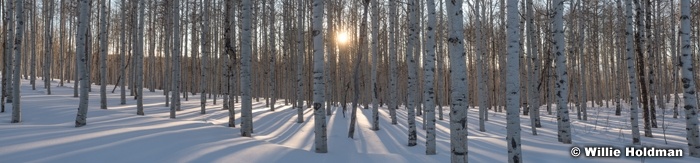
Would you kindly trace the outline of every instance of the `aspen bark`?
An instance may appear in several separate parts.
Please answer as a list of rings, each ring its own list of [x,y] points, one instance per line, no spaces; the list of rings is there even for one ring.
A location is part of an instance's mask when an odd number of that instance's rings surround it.
[[[466,62],[465,58],[466,54],[464,48],[464,38],[462,0],[455,0],[448,2],[447,13],[450,26],[448,35],[446,39],[449,47],[450,66],[449,68],[451,85],[450,88],[451,102],[450,111],[450,134],[451,156],[451,163],[464,163],[468,162],[468,148],[467,144],[468,138],[467,126],[468,126],[467,118],[469,102],[468,94],[469,90]]]
[[[313,105],[315,121],[315,153],[328,153],[327,144],[327,135],[325,110],[323,108],[323,103],[325,99],[324,94],[324,86],[323,73],[324,61],[323,36],[322,27],[324,0],[314,0],[312,6],[313,9],[312,22],[313,52],[313,91]]]
[[[627,67],[629,79],[629,85],[630,97],[629,95],[631,105],[630,112],[630,119],[632,131],[632,143],[635,145],[641,145],[640,136],[638,122],[638,110],[639,106],[638,97],[638,84],[636,74],[635,56],[634,52],[633,31],[633,19],[632,0],[625,0],[626,14],[626,30],[625,34],[626,38],[626,52],[627,56],[625,60],[627,61]]]
[[[20,89],[20,85],[21,85],[20,81],[21,75],[20,77],[21,58],[22,56],[21,51],[23,35],[25,30],[24,27],[24,0],[16,0],[15,3],[17,11],[16,16],[16,35],[14,39],[14,48],[13,46],[15,56],[14,57],[12,84],[12,89],[13,89],[11,98],[13,98],[12,103],[13,108],[12,117],[11,123],[20,123],[21,121]]]
[[[520,78],[519,62],[521,45],[520,38],[520,20],[517,0],[508,0],[506,10],[508,15],[506,25],[507,31],[506,35],[507,39],[507,50],[506,93],[506,117],[507,121],[506,128],[508,133],[506,139],[508,143],[508,159],[509,163],[517,163],[522,162],[520,133],[521,131],[519,114],[520,106],[520,92],[519,88]],[[561,24],[557,25],[556,19],[557,20],[561,23],[561,10],[556,10],[554,27],[561,27]],[[556,40],[555,44],[560,41],[563,43],[563,31],[561,34],[561,39]],[[562,61],[557,64],[557,67],[561,67],[559,63],[564,62]],[[559,59],[563,60],[562,55]],[[558,54],[564,52],[558,52]]]
[[[687,133],[686,138],[688,142],[688,151],[690,156],[700,158],[700,135],[698,127],[698,107],[695,81],[694,76],[693,61],[692,56],[696,54],[691,50],[690,31],[690,5],[689,0],[680,0],[681,4],[680,26],[681,52],[681,59],[680,64],[682,77],[681,80],[684,88],[683,92],[684,106],[686,117],[686,131]]]
[[[252,7],[251,0],[243,0],[241,6],[242,32],[241,50],[242,54],[241,61],[241,83],[240,87],[242,92],[241,121],[241,136],[250,137],[252,136],[252,110],[251,87],[251,64],[252,60],[251,29],[252,28],[251,19],[255,19],[252,16]]]
[[[77,64],[77,69],[79,72],[80,79],[80,99],[77,116],[76,115],[75,127],[81,127],[86,125],[88,101],[88,86],[89,86],[87,78],[88,78],[86,67],[86,42],[86,36],[88,32],[87,27],[89,25],[88,16],[88,0],[79,0],[79,10],[78,23],[76,49],[76,57],[80,61]],[[77,81],[74,83],[78,83]]]
[[[568,105],[568,76],[566,68],[567,63],[565,50],[566,44],[564,39],[563,18],[563,0],[555,0],[554,5],[553,33],[554,41],[553,46],[557,63],[556,62],[557,79],[555,83],[556,88],[557,106],[558,134],[558,140],[565,144],[572,144],[571,136],[571,132]]]

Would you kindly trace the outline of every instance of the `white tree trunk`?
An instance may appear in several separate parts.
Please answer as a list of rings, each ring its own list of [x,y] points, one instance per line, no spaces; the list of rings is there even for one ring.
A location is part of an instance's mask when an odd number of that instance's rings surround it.
[[[120,42],[121,40],[120,55],[120,77],[119,81],[120,89],[120,104],[125,106],[126,102],[126,92],[125,88],[126,76],[125,71],[126,67],[125,63],[126,58],[125,53],[126,55],[126,36],[125,23],[126,19],[125,17],[126,11],[125,4],[125,0],[121,0],[122,7],[121,22],[120,35],[121,33]],[[166,101],[166,107],[168,102]],[[166,99],[167,100],[167,96]]]
[[[106,88],[107,83],[106,79],[107,73],[107,66],[106,62],[107,58],[107,49],[108,44],[107,40],[108,34],[107,30],[107,26],[108,28],[106,16],[108,12],[107,9],[105,0],[100,0],[100,33],[99,37],[100,45],[100,109],[107,109]],[[49,30],[51,29],[46,29]]]
[[[12,83],[12,87],[13,91],[12,90],[13,105],[12,103],[13,108],[12,119],[11,123],[21,123],[20,93],[20,78],[21,56],[22,58],[21,49],[21,45],[23,37],[24,31],[24,0],[16,0],[15,4],[17,9],[16,16],[16,36],[14,42],[14,63]]]
[[[532,72],[530,79],[529,98],[529,103],[532,133],[533,135],[537,135],[536,128],[541,126],[539,122],[540,93],[539,89],[540,81],[540,62],[538,56],[539,53],[536,41],[539,39],[539,35],[535,26],[534,25],[533,6],[532,0],[527,0],[527,27],[528,31],[527,34],[528,50],[528,55],[530,59],[531,72]]]
[[[693,52],[691,49],[690,32],[690,4],[689,0],[681,0],[680,32],[681,46],[681,61],[680,61],[682,76],[682,80],[684,90],[683,97],[685,105],[684,107],[686,116],[686,129],[687,133],[686,138],[688,142],[688,151],[691,157],[700,157],[700,141],[698,127],[698,107],[695,80],[693,75],[695,74],[693,68]]]
[[[60,47],[59,70],[59,75],[60,79],[59,82],[59,86],[64,86],[64,75],[65,77],[64,68],[64,53],[65,45],[64,43],[66,38],[64,37],[65,35],[65,28],[60,28]],[[58,26],[64,27],[65,25],[64,11],[65,7],[64,8],[65,0],[60,0],[61,7],[59,12],[61,13],[60,16],[60,25]]]
[[[315,121],[315,153],[327,153],[327,138],[326,117],[323,105],[325,97],[324,96],[324,85],[323,74],[324,60],[323,37],[323,14],[324,0],[314,0],[312,5],[313,11],[312,22],[313,52],[313,87],[313,105]]]
[[[136,72],[137,78],[135,82],[137,91],[137,115],[144,115],[143,108],[143,85],[144,81],[143,74],[143,67],[144,61],[143,63],[144,53],[144,32],[145,16],[144,12],[145,8],[145,0],[139,0],[138,5],[138,20],[137,45],[135,50],[136,52],[136,61],[134,66],[136,66]]]
[[[303,9],[304,7],[304,0],[299,0],[297,5],[298,9],[297,18],[297,64],[296,71],[297,75],[296,79],[297,79],[296,97],[297,101],[297,123],[301,123],[304,122],[303,115],[303,98],[304,100],[303,93],[303,75],[302,77],[303,71],[304,60],[305,52],[304,54],[305,45],[305,41],[303,33],[304,29],[304,21],[303,20],[305,13]]]
[[[32,90],[36,90],[36,56],[35,49],[37,48],[32,48],[33,51],[30,58],[30,83],[32,86]],[[32,4],[32,12],[31,21],[32,25],[31,34],[31,39],[32,44],[31,47],[36,47],[36,34],[35,34],[37,30],[36,25],[37,27],[36,16],[36,10],[37,6],[36,4],[36,0],[34,0]],[[48,2],[45,0],[41,2],[44,5],[43,10],[43,15],[47,15],[48,10]],[[47,19],[45,19],[44,23],[46,28],[48,26]],[[48,33],[45,29],[45,34],[44,38],[47,38]],[[44,50],[48,49],[47,43],[46,45],[45,43],[44,45]],[[44,64],[43,68],[45,72],[46,68],[46,64]],[[45,79],[47,75],[43,74]],[[45,57],[45,62],[46,60],[49,57]],[[44,39],[46,43],[46,39]]]
[[[626,8],[626,48],[627,58],[626,56],[629,79],[628,83],[630,92],[630,104],[631,102],[630,115],[631,113],[630,119],[632,131],[632,143],[635,145],[641,145],[640,136],[638,122],[638,113],[639,103],[638,99],[639,95],[638,90],[638,84],[636,74],[637,74],[636,70],[635,61],[635,54],[633,49],[634,45],[632,33],[633,31],[633,13],[632,4],[631,0],[625,0]]]
[[[45,27],[44,45],[45,57],[44,70],[44,74],[43,78],[45,87],[48,95],[52,94],[51,93],[51,73],[52,55],[53,57],[52,48],[52,42],[53,44],[52,35],[52,28],[53,8],[53,1],[51,0],[44,3],[45,12],[46,16],[51,19],[45,19],[45,23],[44,27]],[[35,57],[34,50],[37,48],[32,48],[32,57]],[[32,39],[35,39],[35,33],[37,32],[32,32]],[[32,71],[35,71],[34,65],[32,67]],[[36,42],[32,40],[34,46]],[[35,25],[33,25],[33,28],[36,29]],[[32,61],[33,64],[36,61]],[[33,15],[33,19],[35,19],[34,17]],[[34,9],[33,12],[34,14]],[[35,23],[37,22],[32,22]]]
[[[566,64],[566,56],[563,23],[563,0],[555,0],[554,5],[553,33],[554,41],[553,46],[556,59],[556,63],[557,81],[555,85],[556,86],[557,106],[558,134],[558,140],[565,144],[571,144],[571,132],[568,107],[568,78]]]
[[[521,138],[520,134],[521,130],[519,113],[520,107],[520,89],[519,85],[520,81],[520,65],[519,67],[521,45],[520,40],[521,35],[520,32],[520,18],[518,8],[518,0],[508,0],[506,9],[507,13],[506,31],[507,43],[507,53],[506,86],[506,101],[507,123],[506,127],[507,131],[507,136],[506,140],[508,143],[508,163],[517,163],[522,162],[521,147]]]
[[[156,18],[156,1],[151,1],[154,3],[149,2],[149,8],[155,8],[150,10],[151,19],[150,17],[151,24],[149,26],[150,30],[149,34],[150,39],[149,46],[149,65],[148,71],[150,75],[148,77],[150,82],[149,83],[149,92],[155,92],[156,86],[155,82],[156,80],[157,75],[160,75],[160,73],[156,74],[156,64],[155,60],[156,60],[155,54],[156,44],[156,29],[155,31],[157,19]]]
[[[475,24],[476,36],[476,51],[477,63],[476,67],[478,84],[478,88],[479,112],[479,131],[485,132],[485,123],[487,115],[487,92],[488,86],[486,82],[487,78],[486,73],[487,71],[485,66],[489,65],[485,61],[487,54],[483,51],[485,51],[485,47],[484,43],[485,41],[481,23],[482,23],[481,17],[482,15],[480,9],[482,3],[481,0],[477,0],[475,5],[476,13],[476,20]]]
[[[679,87],[676,85],[680,84],[678,82],[679,77],[678,76],[678,65],[677,67],[679,60],[679,56],[677,52],[678,47],[675,47],[679,44],[676,44],[677,35],[676,30],[676,22],[675,5],[671,7],[671,15],[672,19],[671,20],[673,28],[672,26],[671,31],[672,34],[671,39],[671,55],[673,59],[673,67],[671,72],[674,72],[672,76],[673,85],[672,90],[674,98],[673,117],[673,118],[677,118],[679,114],[678,111],[678,105],[680,97],[679,96],[677,92]],[[671,4],[675,4],[673,0],[671,0]]]
[[[371,73],[371,81],[370,85],[371,89],[372,99],[372,125],[371,129],[377,131],[375,130],[379,130],[378,101],[377,75],[378,59],[378,44],[379,40],[378,36],[379,32],[379,11],[378,0],[374,0],[376,1],[372,1],[372,43],[372,57],[371,64],[372,68]]]
[[[206,101],[207,75],[208,71],[207,66],[207,62],[209,55],[210,50],[209,45],[209,28],[210,24],[209,15],[209,3],[203,3],[202,15],[203,13],[202,20],[204,21],[202,25],[201,42],[201,46],[202,54],[200,58],[201,62],[200,68],[201,72],[200,89],[200,105],[201,109],[200,114],[206,114]],[[232,3],[234,2],[227,2],[227,13],[232,13],[232,8],[228,8],[229,7],[228,3]],[[230,33],[231,28],[236,26],[230,27],[230,24],[227,24]],[[230,19],[230,15],[226,15],[227,20]],[[227,37],[229,33],[226,33]]]
[[[171,100],[172,104],[170,106],[170,118],[175,120],[176,116],[175,111],[180,110],[179,97],[180,88],[181,84],[180,71],[180,59],[182,43],[181,44],[180,22],[180,18],[179,9],[180,5],[179,0],[175,0],[177,1],[172,1],[172,21],[174,25],[173,28],[172,38],[173,38],[172,64],[172,73],[171,93],[172,91]]]
[[[86,125],[87,112],[88,102],[88,77],[86,67],[86,47],[87,47],[86,43],[87,26],[89,25],[88,16],[88,0],[79,0],[79,10],[77,35],[76,50],[76,57],[79,61],[77,69],[79,72],[80,88],[80,99],[77,116],[76,115],[75,127],[81,127]]]
[[[436,17],[435,4],[434,0],[427,0],[427,9],[428,15],[426,27],[427,36],[424,50],[425,54],[423,60],[424,82],[423,95],[424,93],[423,102],[425,107],[426,133],[426,155],[432,155],[436,154],[435,125],[435,101],[434,87],[433,83],[435,70],[435,33]]]
[[[331,109],[333,100],[333,91],[332,87],[333,85],[333,81],[331,76],[334,63],[335,48],[335,41],[331,41],[336,36],[333,29],[334,24],[333,23],[333,14],[332,10],[335,9],[331,6],[334,3],[328,2],[326,9],[327,12],[326,17],[326,25],[327,29],[326,32],[327,33],[326,38],[329,41],[325,42],[326,50],[326,56],[329,56],[327,60],[328,60],[328,65],[324,66],[325,70],[324,71],[325,76],[324,79],[326,83],[324,85],[326,86],[325,91],[326,92],[325,99],[326,104],[325,106],[326,112],[327,117],[331,117],[332,113]]]
[[[587,98],[588,90],[586,78],[587,77],[586,73],[588,68],[586,64],[590,64],[589,63],[586,58],[586,55],[583,54],[586,42],[586,36],[585,34],[586,28],[584,28],[584,24],[583,17],[579,17],[578,27],[579,31],[579,37],[581,37],[579,41],[579,47],[578,45],[579,50],[580,64],[580,83],[579,90],[581,95],[579,100],[581,104],[579,109],[578,107],[577,116],[581,120],[581,112],[586,110],[587,106],[588,96]],[[580,10],[588,5],[588,1],[584,1],[581,6],[581,0],[578,0],[576,5],[579,6],[576,10]],[[580,11],[581,13],[585,13],[587,11]],[[586,117],[586,115],[583,116]],[[587,119],[582,119],[585,120]]]
[[[464,39],[462,0],[455,0],[448,3],[447,8],[447,13],[450,24],[449,33],[446,39],[449,46],[450,67],[449,67],[451,87],[450,88],[451,96],[450,129],[451,161],[453,163],[464,163],[468,162],[468,149],[467,142],[468,130],[467,115],[469,103],[467,96],[469,91],[465,56]]]
[[[251,22],[253,10],[251,0],[243,0],[241,6],[241,10],[242,30],[241,53],[242,51],[241,64],[241,83],[240,87],[242,92],[241,117],[241,136],[251,137],[253,124],[252,123],[252,114],[251,83],[251,71],[252,53],[251,30],[252,26]]]
[[[389,94],[388,105],[390,113],[391,124],[396,125],[397,121],[396,111],[398,107],[397,90],[397,54],[397,48],[396,43],[397,37],[396,30],[398,29],[397,25],[398,25],[396,16],[389,16],[390,22],[388,41],[389,47],[389,52],[388,54],[390,59],[389,62]],[[388,15],[396,15],[397,11],[397,0],[389,0],[390,14]]]
[[[235,25],[234,21],[235,17],[235,1],[226,1],[226,14],[225,23],[227,24],[225,32],[225,46],[227,55],[235,61],[236,56],[235,51],[236,40],[235,33]],[[233,105],[228,107],[229,114],[229,118],[228,127],[235,127],[235,113]],[[208,27],[202,28],[208,30],[209,22],[208,20],[205,20],[205,25]],[[206,103],[202,103],[202,113],[204,113]],[[202,58],[208,58],[208,51],[205,51],[206,57]],[[208,46],[208,41],[205,41],[206,46]],[[208,12],[204,14],[208,17]],[[208,8],[208,5],[205,5],[205,8]],[[203,62],[207,62],[204,59]],[[209,48],[204,48],[207,49]]]
[[[269,28],[269,40],[268,38],[270,51],[269,58],[270,65],[269,66],[270,70],[269,83],[269,91],[270,105],[270,109],[271,111],[275,111],[275,104],[277,100],[275,96],[276,92],[275,84],[276,86],[275,80],[276,82],[275,75],[275,63],[276,59],[275,58],[276,54],[275,39],[275,12],[274,10],[275,0],[270,0],[269,4],[268,5],[270,14],[269,23],[268,22]]]
[[[6,13],[4,14],[5,18],[3,25],[6,29],[5,36],[6,39],[4,45],[4,60],[3,58],[4,63],[2,85],[3,86],[2,93],[2,109],[4,113],[5,102],[12,103],[12,94],[11,96],[12,88],[12,79],[13,73],[12,73],[13,55],[14,44],[13,43],[15,35],[14,34],[14,24],[15,18],[12,16],[14,15],[13,10],[15,7],[13,0],[8,0],[6,6]]]
[[[415,119],[416,114],[415,112],[417,95],[416,92],[418,86],[417,71],[417,64],[414,55],[419,50],[418,39],[419,30],[418,27],[418,6],[419,0],[410,0],[408,7],[408,11],[411,18],[408,18],[410,31],[409,30],[408,39],[406,53],[405,52],[406,57],[408,70],[407,81],[407,106],[408,135],[408,146],[413,146],[417,145],[417,139]]]

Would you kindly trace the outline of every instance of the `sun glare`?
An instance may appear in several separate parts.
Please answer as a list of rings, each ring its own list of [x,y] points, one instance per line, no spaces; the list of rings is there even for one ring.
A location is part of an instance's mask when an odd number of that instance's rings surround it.
[[[343,32],[339,32],[337,36],[337,38],[336,38],[339,43],[345,43],[349,41],[349,37],[348,37],[347,33]]]

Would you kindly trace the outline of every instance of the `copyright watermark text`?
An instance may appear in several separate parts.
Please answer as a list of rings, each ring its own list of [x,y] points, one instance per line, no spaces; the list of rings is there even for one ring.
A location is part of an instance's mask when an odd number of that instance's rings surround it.
[[[618,157],[622,156],[629,157],[683,157],[683,149],[679,148],[667,148],[645,147],[636,147],[632,146],[623,148],[618,148],[610,146],[599,146],[579,147],[575,146],[570,149],[570,154],[574,157],[578,157],[582,155],[586,157]]]

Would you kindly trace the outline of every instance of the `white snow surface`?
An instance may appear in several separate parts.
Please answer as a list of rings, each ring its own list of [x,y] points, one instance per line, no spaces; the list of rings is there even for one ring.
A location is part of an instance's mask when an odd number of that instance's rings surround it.
[[[0,113],[0,163],[36,162],[253,162],[331,162],[335,163],[354,162],[450,162],[449,127],[449,109],[445,108],[445,120],[436,120],[437,142],[437,155],[425,155],[425,131],[420,116],[416,120],[418,127],[418,146],[407,147],[407,129],[406,110],[402,107],[397,112],[399,125],[391,125],[386,104],[380,108],[380,131],[370,131],[371,109],[359,109],[356,139],[347,138],[350,111],[345,118],[340,107],[334,107],[332,116],[328,117],[328,154],[314,154],[313,145],[314,136],[312,110],[305,108],[304,123],[296,123],[296,111],[291,105],[284,105],[284,99],[277,102],[277,111],[271,112],[262,99],[258,103],[253,99],[254,131],[253,137],[241,137],[239,129],[226,127],[228,112],[222,108],[220,97],[216,106],[209,98],[206,115],[200,114],[199,95],[191,95],[188,101],[182,100],[182,111],[177,111],[177,119],[169,119],[169,108],[164,106],[164,96],[162,91],[150,92],[144,90],[144,102],[145,116],[136,115],[136,102],[132,96],[127,96],[127,105],[119,105],[119,90],[108,94],[108,110],[99,109],[99,86],[94,84],[90,96],[87,127],[74,128],[78,99],[73,96],[72,83],[65,86],[53,88],[53,95],[46,95],[41,82],[37,78],[37,90],[32,90],[28,80],[22,80],[21,92],[22,122],[18,124],[10,124],[12,106],[7,104],[6,113]],[[700,162],[700,159],[686,156],[679,158],[648,158],[632,157],[606,158],[572,157],[569,153],[572,146],[602,146],[607,145],[622,148],[631,145],[628,105],[624,105],[623,116],[615,116],[613,108],[596,107],[589,108],[589,121],[577,120],[575,112],[571,112],[573,144],[562,144],[557,141],[555,115],[548,115],[544,106],[541,110],[543,128],[538,128],[538,136],[531,135],[529,116],[521,116],[522,138],[522,155],[525,162],[661,162],[665,163],[684,162]],[[505,162],[507,157],[505,119],[505,113],[489,112],[489,119],[486,123],[486,132],[478,132],[478,113],[476,108],[469,108],[469,161],[474,162]],[[662,113],[659,108],[658,128],[653,128],[655,138],[642,137],[643,146],[655,147],[682,148],[686,149],[684,113],[679,109],[681,117],[673,119],[671,110],[667,110],[665,121],[667,145],[662,134]],[[240,102],[236,106],[236,124],[240,128]],[[59,85],[54,81],[53,86]]]

